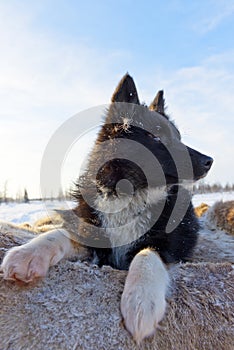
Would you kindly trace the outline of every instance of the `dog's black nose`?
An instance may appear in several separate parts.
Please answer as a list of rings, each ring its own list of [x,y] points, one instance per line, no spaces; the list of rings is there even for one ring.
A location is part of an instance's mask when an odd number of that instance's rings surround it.
[[[213,163],[213,158],[212,158],[208,156],[204,156],[204,158],[202,160],[203,165],[207,172],[208,170],[209,172],[209,170],[211,167]]]

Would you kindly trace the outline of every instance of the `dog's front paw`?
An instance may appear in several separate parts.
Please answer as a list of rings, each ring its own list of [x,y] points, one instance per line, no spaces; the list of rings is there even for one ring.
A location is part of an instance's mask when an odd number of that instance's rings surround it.
[[[166,291],[169,280],[168,274],[159,256],[149,249],[144,249],[135,256],[130,266],[128,275],[126,279],[125,285],[121,300],[121,310],[127,330],[131,333],[138,345],[146,337],[153,335],[160,322],[164,316],[166,308]]]
[[[3,278],[7,280],[17,280],[22,281],[28,283],[40,277],[44,277],[48,271],[50,260],[46,254],[46,252],[40,249],[29,243],[10,249],[5,256],[1,265],[1,269],[3,273]]]
[[[138,344],[145,338],[149,336],[153,335],[159,323],[162,319],[165,313],[166,307],[166,303],[165,298],[161,297],[162,298],[157,297],[149,292],[146,287],[140,286],[133,286],[124,291],[122,296],[121,303],[121,310],[124,320],[126,329],[131,333],[134,339]]]

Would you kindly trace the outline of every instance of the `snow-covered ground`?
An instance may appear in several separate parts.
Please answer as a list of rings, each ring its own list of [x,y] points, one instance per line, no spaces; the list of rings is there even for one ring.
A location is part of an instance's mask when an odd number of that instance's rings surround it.
[[[42,202],[44,201],[33,201],[27,204],[23,203],[20,204],[16,203],[0,204],[0,220],[11,222],[17,224],[25,222],[32,224],[37,220],[49,214],[54,209],[69,209],[75,206],[75,203],[71,202],[51,201]],[[226,192],[222,193],[201,194],[193,196],[193,203],[195,207],[201,204],[202,202],[211,205],[219,200],[227,201],[228,200],[234,200],[234,192]]]
[[[75,206],[75,203],[66,201],[41,201],[32,201],[28,203],[4,203],[0,205],[0,221],[6,221],[11,222],[17,224],[24,223],[26,222],[32,224],[36,222],[39,219],[48,215],[55,209],[70,209]]]
[[[218,193],[209,193],[194,195],[193,198],[193,204],[195,207],[200,205],[201,203],[205,203],[209,205],[210,206],[214,204],[216,202],[221,200],[224,201],[234,200],[234,192],[220,192]]]

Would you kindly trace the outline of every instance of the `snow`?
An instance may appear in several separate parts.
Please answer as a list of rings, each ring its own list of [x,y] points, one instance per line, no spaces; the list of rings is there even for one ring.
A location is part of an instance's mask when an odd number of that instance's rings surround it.
[[[26,223],[32,224],[39,219],[48,215],[51,215],[53,209],[70,209],[74,207],[76,203],[69,201],[41,201],[32,201],[28,203],[2,203],[0,206],[0,221],[6,221],[18,224],[28,222]],[[211,205],[220,200],[226,201],[229,200],[234,200],[234,192],[224,192],[222,193],[216,193],[202,194],[194,195],[193,199],[193,203],[195,207],[201,204],[202,202]]]
[[[68,201],[43,201],[37,200],[39,201],[32,201],[28,203],[6,203],[8,204],[2,203],[0,206],[0,221],[5,221],[17,224],[24,223],[26,222],[30,224],[34,223],[39,219],[43,217],[50,216],[54,209],[70,209],[75,206],[75,203]]]
[[[220,192],[218,193],[212,193],[198,194],[193,196],[193,200],[192,201],[194,206],[196,207],[200,205],[201,203],[205,203],[209,205],[210,206],[214,204],[215,202],[220,201],[227,201],[234,200],[234,192]]]

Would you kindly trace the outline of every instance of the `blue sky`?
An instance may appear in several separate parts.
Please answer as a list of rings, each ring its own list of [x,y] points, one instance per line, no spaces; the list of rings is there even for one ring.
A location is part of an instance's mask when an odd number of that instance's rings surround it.
[[[30,196],[40,195],[40,166],[43,153],[49,140],[58,127],[73,115],[87,108],[102,104],[108,103],[118,81],[127,71],[134,77],[141,100],[149,104],[158,89],[164,89],[169,113],[181,130],[184,141],[191,146],[214,157],[215,163],[206,181],[212,183],[217,182],[226,183],[234,183],[233,149],[234,115],[234,51],[232,34],[234,33],[234,0],[210,0],[189,2],[184,0],[160,1],[69,1],[42,1],[38,2],[9,0],[0,2],[0,95],[1,99],[0,116],[1,127],[0,146],[1,165],[0,182],[0,192],[7,180],[9,194],[16,194],[26,186]],[[82,158],[89,142],[87,137],[80,145],[76,145],[79,154],[78,158]],[[77,170],[68,168],[64,173],[65,182],[70,182]]]

